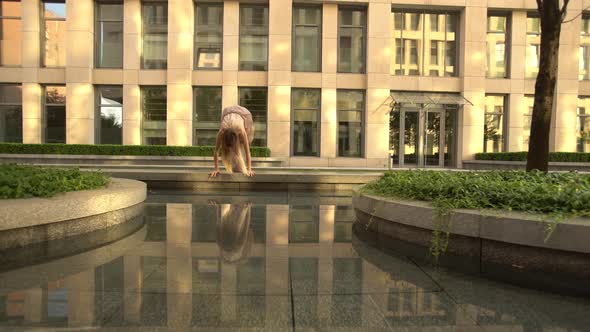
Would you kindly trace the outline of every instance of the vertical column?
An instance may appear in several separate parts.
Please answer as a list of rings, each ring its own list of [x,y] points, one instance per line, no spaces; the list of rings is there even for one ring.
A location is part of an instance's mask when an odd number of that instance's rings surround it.
[[[23,124],[23,143],[41,143],[42,139],[42,124],[41,89],[38,83],[38,70],[41,62],[40,41],[40,1],[36,0],[22,0],[21,4],[22,12],[22,71],[23,75],[22,94]]]
[[[292,28],[292,0],[275,0],[269,2],[269,47],[268,80],[268,145],[275,157],[290,157],[290,117],[291,109],[290,105],[291,93],[291,50]]]
[[[461,167],[461,163],[463,159],[473,159],[474,154],[483,150],[484,127],[485,95],[486,25],[481,22],[486,22],[487,16],[487,10],[484,4],[477,3],[478,6],[467,6],[462,17],[462,23],[461,45],[465,45],[462,49],[463,93],[465,98],[471,101],[474,105],[466,105],[463,107],[462,126],[463,130],[462,143],[462,147],[458,166]]]
[[[193,56],[194,26],[194,2],[190,0],[169,0],[168,5],[168,46],[167,95],[167,145],[191,146],[193,142],[193,117],[192,78]]]
[[[333,244],[334,240],[334,233],[335,211],[336,207],[333,205],[321,205],[319,211],[319,242],[322,244]]]
[[[141,104],[140,89],[138,85],[138,79],[140,66],[141,50],[141,32],[142,26],[141,5],[140,0],[126,0],[124,3],[124,47],[123,64],[124,68],[123,105],[123,144],[128,145],[137,145],[141,144]]]
[[[526,107],[524,104],[524,87],[525,83],[524,79],[526,55],[526,11],[512,11],[512,17],[510,59],[510,89],[508,113],[508,151],[513,152],[522,151],[523,143],[523,116],[526,111]]]
[[[289,205],[269,205],[266,206],[266,236],[267,248],[276,245],[288,245],[289,237],[288,238],[289,226]]]
[[[556,92],[551,126],[550,151],[575,152],[577,147],[576,132],[576,126],[578,91],[579,57],[579,50],[581,26],[581,14],[573,21],[566,24],[562,24],[559,53],[558,74],[556,86]],[[569,5],[566,20],[572,19],[582,11],[582,1],[572,1]]]
[[[31,323],[40,323],[44,321],[46,317],[47,307],[46,309],[47,301],[47,291],[42,288],[32,288],[25,291],[24,306],[24,318],[26,322]]]
[[[167,204],[166,217],[166,239],[167,257],[166,261],[167,275],[167,307],[168,327],[173,328],[187,328],[190,326],[192,314],[192,264],[191,249],[192,227],[192,205],[188,204]]]
[[[289,284],[284,281],[289,279],[289,259],[285,259],[288,255],[288,247],[289,205],[267,205],[266,208],[266,264],[266,281],[265,285],[266,295],[265,299],[266,303],[266,316],[268,320],[274,317],[282,317],[284,312],[290,310],[283,301],[277,301],[277,297],[273,296],[279,294],[288,294]]]
[[[337,68],[337,45],[338,5],[333,3],[324,3],[323,7],[322,30],[322,75],[321,118],[321,147],[320,152],[322,158],[327,158],[331,159],[336,158],[337,117],[336,107],[337,108],[336,74]]]
[[[67,0],[66,5],[67,18],[66,23],[66,88],[67,92],[66,109],[66,142],[70,144],[93,144],[95,137],[95,118],[94,95],[92,81],[94,30],[93,0]]]
[[[229,322],[234,321],[238,318],[237,307],[237,265],[229,263],[221,262],[221,289],[228,293],[228,295],[221,296],[221,308],[223,308],[221,315],[221,322]]]
[[[222,106],[225,107],[238,104],[238,88],[237,84],[238,80],[239,48],[239,2],[234,0],[226,0],[224,3],[223,44],[223,76],[222,99]]]
[[[95,298],[95,269],[90,269],[83,272],[67,277],[65,281],[68,288],[68,327],[75,327],[92,326],[95,320],[94,312]]]
[[[124,282],[124,306],[123,311],[124,321],[128,323],[139,323],[141,319],[141,287],[143,276],[141,266],[141,258],[138,256],[123,256],[124,272],[123,271]]]
[[[388,167],[389,133],[389,114],[391,110],[387,101],[390,95],[390,84],[389,86],[391,55],[391,3],[379,2],[370,2],[368,10],[368,31],[367,76],[368,88],[366,94],[366,155],[368,167]]]

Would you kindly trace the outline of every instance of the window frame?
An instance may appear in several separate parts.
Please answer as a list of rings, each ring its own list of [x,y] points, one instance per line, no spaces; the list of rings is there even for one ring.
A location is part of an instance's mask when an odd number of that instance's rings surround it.
[[[55,142],[49,143],[47,141],[47,106],[63,106],[65,115],[65,124],[64,133],[65,135],[64,144],[67,144],[67,86],[64,84],[41,84],[42,92],[42,102],[41,104],[42,108],[41,121],[42,125],[41,140],[42,144],[61,144],[59,143],[53,143]],[[47,87],[61,87],[65,88],[66,98],[64,104],[59,104],[47,103]]]
[[[21,93],[20,99],[20,103],[16,104],[17,103],[5,103],[0,101],[0,108],[1,106],[16,107],[20,107],[21,117],[21,133],[20,142],[15,142],[18,143],[23,143],[24,135],[24,131],[23,110],[22,89],[22,83],[0,83],[0,87],[7,86],[15,86],[20,87]],[[1,144],[3,142],[1,141],[0,141]]]
[[[579,105],[581,100],[585,99],[590,100],[590,96],[586,95],[581,95],[579,96],[578,97],[578,105],[576,108],[576,128],[575,132],[576,138],[576,152],[581,153],[589,153],[590,151],[590,150],[586,151],[585,152],[584,145],[585,145],[583,141],[582,142],[581,150],[578,141],[579,137],[578,136],[580,133],[578,124],[583,124],[585,119],[590,119],[590,113],[580,114],[579,109],[580,111],[580,107]],[[590,111],[590,108],[586,110]]]
[[[485,137],[485,122],[487,115],[502,115],[502,137],[501,152],[508,152],[509,143],[509,132],[508,128],[509,122],[509,94],[487,93],[486,92],[485,97],[503,97],[502,109],[502,113],[496,112],[488,112],[484,107],[484,129],[483,152],[486,153],[490,153],[495,151],[486,151],[486,145],[487,141]],[[487,101],[486,104],[487,107]]]
[[[95,110],[95,144],[104,144],[101,141],[101,108],[104,106],[101,102],[101,95],[100,91],[104,88],[121,88],[122,103],[120,107],[121,108],[122,122],[121,121],[122,140],[121,145],[123,145],[123,141],[124,123],[123,119],[124,117],[124,100],[123,85],[114,85],[108,84],[110,85],[95,85],[94,88]]]
[[[168,146],[168,116],[167,112],[168,108],[168,100],[167,96],[168,92],[167,89],[167,85],[140,85],[140,133],[140,145],[145,145]],[[165,130],[166,134],[165,138],[167,143],[163,145],[151,144],[144,144],[144,125],[145,103],[145,89],[149,89],[151,88],[161,88],[166,94],[166,119],[164,120],[166,124],[166,128]]]
[[[504,77],[492,77],[488,75],[486,69],[486,79],[507,79],[511,78],[510,72],[511,68],[511,64],[510,57],[511,53],[512,37],[512,14],[508,12],[502,12],[490,11],[487,16],[488,20],[491,17],[504,17],[505,19],[504,43]],[[488,25],[486,28],[486,45],[487,43],[487,35],[491,33],[496,34],[503,33],[498,30],[490,30]],[[485,60],[488,61],[488,59]]]
[[[97,69],[123,69],[124,63],[124,16],[122,16],[121,20],[101,20],[100,15],[100,5],[121,5],[122,9],[124,6],[124,1],[118,0],[96,0],[94,6],[94,63],[94,67]],[[121,67],[103,66],[100,65],[100,57],[101,43],[98,37],[102,36],[100,26],[101,22],[121,22],[121,31],[123,38],[121,42]]]
[[[46,61],[46,53],[45,51],[46,39],[45,35],[46,29],[45,23],[48,21],[63,21],[66,25],[67,15],[67,7],[66,8],[66,13],[65,18],[45,18],[45,8],[44,3],[63,3],[66,7],[66,0],[41,0],[40,3],[41,6],[40,11],[40,18],[41,22],[40,27],[40,68],[65,68],[67,65],[67,61],[64,66],[47,66]],[[67,50],[64,51],[67,52]]]
[[[219,116],[219,124],[221,121],[221,117],[223,110],[223,86],[205,85],[207,86],[193,86],[192,89],[193,110],[192,133],[192,146],[204,146],[202,145],[198,145],[197,137],[196,133],[198,120],[197,106],[196,99],[196,90],[200,88],[212,88],[219,89],[221,101],[220,105]]]
[[[526,26],[525,37],[526,35],[525,44],[525,51],[524,80],[535,80],[538,74],[540,64],[540,49],[541,45],[539,40],[539,44],[529,44],[529,36],[538,36],[540,39],[541,33],[541,24],[540,19],[538,13],[534,12],[526,12]],[[539,57],[537,60],[537,74],[532,77],[527,77],[527,68],[528,68],[527,64],[528,56],[527,57],[529,46],[535,45],[538,50],[537,55],[538,53]],[[530,33],[528,30],[528,18],[535,19],[533,18],[539,19],[539,32],[531,31]]]
[[[367,6],[351,5],[345,5],[339,4],[337,14],[337,50],[336,65],[338,74],[367,74],[367,61],[368,49],[367,51],[368,43],[367,29],[368,19],[368,10]],[[343,8],[346,10],[357,10],[365,12],[365,24],[361,26],[363,39],[363,66],[362,71],[357,72],[340,71],[340,61],[341,47],[340,43],[341,31],[342,28],[359,28],[359,26],[343,26],[340,21],[340,13]]]
[[[584,11],[581,18],[581,27],[579,39],[579,48],[584,48],[588,50],[588,55],[586,59],[587,61],[587,66],[590,68],[590,32],[584,32],[584,21],[589,21],[590,26],[590,13]],[[580,72],[580,67],[578,70],[578,81],[590,81],[590,69],[588,73],[586,73],[585,77],[581,77]],[[588,38],[589,42],[585,44],[581,41],[584,37]],[[580,60],[578,61],[582,61],[583,57],[583,53],[580,52],[579,56]]]
[[[269,64],[270,42],[269,30],[270,24],[270,8],[268,3],[257,3],[241,2],[239,4],[238,27],[239,27],[238,40],[238,71],[269,72]],[[254,7],[262,8],[266,8],[268,12],[267,17],[267,21],[265,34],[267,47],[266,46],[267,51],[265,69],[263,70],[241,69],[242,56],[240,51],[241,49],[241,41],[243,36],[262,36],[264,35],[251,33],[245,34],[242,23],[242,8],[256,8]]]
[[[362,89],[337,89],[336,104],[336,111],[337,115],[336,122],[336,158],[345,158],[364,159],[366,152],[366,127],[366,113],[367,103],[366,94],[366,90]],[[338,108],[338,92],[350,91],[361,92],[363,99],[363,106],[361,110],[361,147],[360,156],[339,156],[339,133],[340,113],[341,109]],[[345,109],[341,111],[352,111]],[[353,111],[358,111],[357,109]]]
[[[322,97],[321,88],[304,88],[292,87],[291,89],[290,114],[291,118],[290,125],[290,156],[300,158],[321,158],[321,126],[322,128],[321,121]],[[296,110],[312,110],[317,111],[317,134],[318,140],[317,153],[314,155],[296,155],[294,152],[294,136],[295,132],[294,123],[294,116]],[[309,109],[303,108],[299,109],[295,109],[294,105],[293,90],[313,90],[318,92],[319,96],[319,104],[317,109]]]
[[[169,27],[168,16],[166,19],[166,65],[162,68],[146,68],[145,63],[144,53],[145,49],[145,40],[146,32],[144,18],[144,11],[146,5],[158,5],[165,4],[166,6],[167,15],[169,15],[168,1],[158,0],[141,0],[140,2],[141,10],[140,8],[141,22],[141,31],[140,35],[141,43],[140,66],[140,70],[167,70],[169,61],[168,56],[169,41],[168,38]]]
[[[17,20],[21,22],[21,29],[22,27],[22,1],[20,0],[0,0],[0,3],[5,2],[13,2],[20,3],[21,5],[21,16],[4,16],[0,14],[0,22],[4,20]],[[21,54],[18,55],[20,60],[20,64],[18,65],[5,65],[1,63],[0,64],[0,68],[21,68],[22,66],[22,51],[21,49]],[[21,33],[21,44],[23,40],[22,35],[22,30]],[[0,58],[2,55],[2,50],[0,50]]]
[[[223,2],[200,2],[194,1],[194,29],[193,48],[194,60],[193,66],[194,70],[205,71],[223,71],[223,60],[224,54],[223,50],[224,38],[224,27],[223,20],[225,16],[225,8]],[[199,67],[198,64],[199,59],[198,55],[199,45],[200,44],[197,40],[197,27],[201,25],[197,24],[198,15],[197,14],[197,6],[205,6],[220,7],[222,11],[221,33],[220,58],[220,63],[219,67],[211,68],[203,67]]]
[[[241,93],[240,93],[242,89],[254,89],[265,90],[266,92],[266,108],[265,131],[265,145],[261,147],[268,147],[269,145],[269,136],[268,138],[269,130],[269,97],[268,99],[269,93],[269,87],[267,86],[238,86],[238,103],[249,110],[251,113],[252,111],[245,106],[244,103],[241,102],[240,97]],[[253,125],[255,129],[255,127],[256,122],[254,119],[254,115],[253,118]],[[251,146],[258,146],[256,145],[252,145],[251,143]]]
[[[323,34],[323,6],[320,4],[298,3],[294,3],[292,16],[296,15],[295,14],[295,8],[313,8],[319,10],[319,14],[320,20],[318,25],[306,24],[296,24],[293,16],[292,19],[292,32],[291,41],[292,45],[294,45],[296,34],[296,27],[317,27],[318,31],[318,48],[319,52],[318,61],[318,71],[299,71],[295,69],[295,48],[291,47],[291,72],[314,73],[321,73],[323,68],[322,64],[323,54],[322,42]]]

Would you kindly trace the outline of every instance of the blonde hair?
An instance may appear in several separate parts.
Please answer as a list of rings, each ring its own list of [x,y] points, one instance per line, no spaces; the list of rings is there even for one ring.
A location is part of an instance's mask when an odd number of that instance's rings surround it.
[[[235,204],[221,204],[221,221],[217,226],[217,239],[222,259],[226,262],[233,263],[237,263],[248,256],[253,236],[250,226],[250,216],[251,208],[249,205]]]
[[[224,166],[228,173],[233,173],[235,168],[240,172],[248,176],[248,172],[244,158],[245,148],[240,137],[244,129],[244,122],[241,116],[234,114],[228,114],[225,118],[220,130],[221,150],[220,148],[221,159]]]

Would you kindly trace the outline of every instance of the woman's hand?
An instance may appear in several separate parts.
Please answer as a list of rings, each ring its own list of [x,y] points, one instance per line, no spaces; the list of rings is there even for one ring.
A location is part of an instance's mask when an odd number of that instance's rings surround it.
[[[213,177],[217,177],[220,173],[221,172],[217,169],[215,169],[215,170],[209,173],[209,176],[215,178]]]
[[[253,170],[251,169],[249,169],[248,172],[248,176],[250,177],[254,177],[255,174]]]

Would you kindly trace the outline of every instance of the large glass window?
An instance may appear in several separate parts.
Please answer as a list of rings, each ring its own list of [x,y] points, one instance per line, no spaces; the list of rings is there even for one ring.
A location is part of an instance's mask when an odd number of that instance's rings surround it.
[[[95,41],[96,59],[96,67],[101,68],[123,68],[123,5],[122,1],[110,1],[97,2],[96,11]]]
[[[66,9],[65,0],[45,0],[43,4],[44,29],[43,33],[44,37],[43,42],[43,65],[47,67],[64,67],[66,63],[65,41],[66,33]]]
[[[582,25],[580,37],[579,56],[579,80],[590,80],[590,16],[583,16],[582,21]]]
[[[484,133],[484,148],[483,152],[504,152],[504,142],[506,118],[505,114],[506,96],[502,95],[486,95]]]
[[[168,9],[167,2],[142,2],[142,14],[143,32],[142,69],[167,69],[167,39]]]
[[[487,41],[486,49],[487,53],[486,68],[486,76],[489,78],[503,78],[507,77],[507,55],[508,53],[506,48],[508,43],[507,33],[508,19],[507,15],[489,15],[487,19]]]
[[[293,71],[304,72],[317,72],[321,71],[321,40],[322,36],[321,32],[322,12],[321,7],[317,6],[303,5],[295,5],[293,11],[293,48],[292,65]]]
[[[534,95],[528,95],[524,97],[523,114],[523,122],[522,139],[523,145],[522,147],[523,151],[528,151],[529,146],[529,142],[531,127],[532,118],[534,103]]]
[[[240,27],[239,50],[239,69],[251,71],[266,71],[268,64],[268,5],[260,5],[242,4],[240,7]]]
[[[338,37],[338,72],[345,73],[365,73],[366,57],[366,10],[363,8],[341,6],[339,9],[338,26],[339,24]]]
[[[122,144],[123,126],[123,90],[122,86],[100,86],[96,88],[97,105],[96,109],[97,113],[95,118],[97,119],[96,130],[96,142],[99,144]]]
[[[337,110],[338,132],[337,142],[338,144],[338,157],[362,157],[364,152],[363,145],[363,136],[364,132],[363,127],[364,124],[363,117],[365,103],[364,98],[364,92],[357,90],[339,90],[337,93]]]
[[[5,142],[22,143],[22,91],[20,85],[0,85],[0,142]]]
[[[320,120],[320,89],[293,89],[292,92],[292,137],[291,141],[293,145],[293,156],[319,156],[319,144],[320,130],[319,126]]]
[[[539,67],[540,55],[540,35],[541,31],[540,20],[538,17],[528,16],[527,19],[527,28],[526,51],[525,78],[533,79],[537,77]]]
[[[142,144],[147,145],[166,145],[167,123],[167,90],[165,86],[141,87],[142,107]]]
[[[257,88],[241,87],[239,89],[239,104],[249,110],[252,114],[255,130],[254,139],[251,145],[264,147],[267,146],[267,87],[260,88],[256,87]]]
[[[66,86],[44,86],[44,100],[43,129],[44,127],[43,136],[43,143],[66,143]]]
[[[197,2],[195,10],[195,68],[200,69],[221,69],[222,65],[223,35],[223,3],[211,3]]]
[[[577,139],[577,152],[590,152],[590,97],[578,97],[577,120],[576,133]]]
[[[221,117],[222,105],[222,87],[194,87],[195,109],[195,122],[194,145],[203,146],[215,146],[216,137],[219,127]]]
[[[22,41],[21,32],[22,28],[21,15],[21,5],[20,1],[4,0],[0,0],[0,66],[20,66],[22,62],[21,57],[21,49]]]
[[[412,11],[399,10],[395,9],[391,15],[394,29],[392,43],[392,50],[391,73],[395,75],[448,76],[457,76],[457,63],[458,21],[459,15],[455,13]]]

